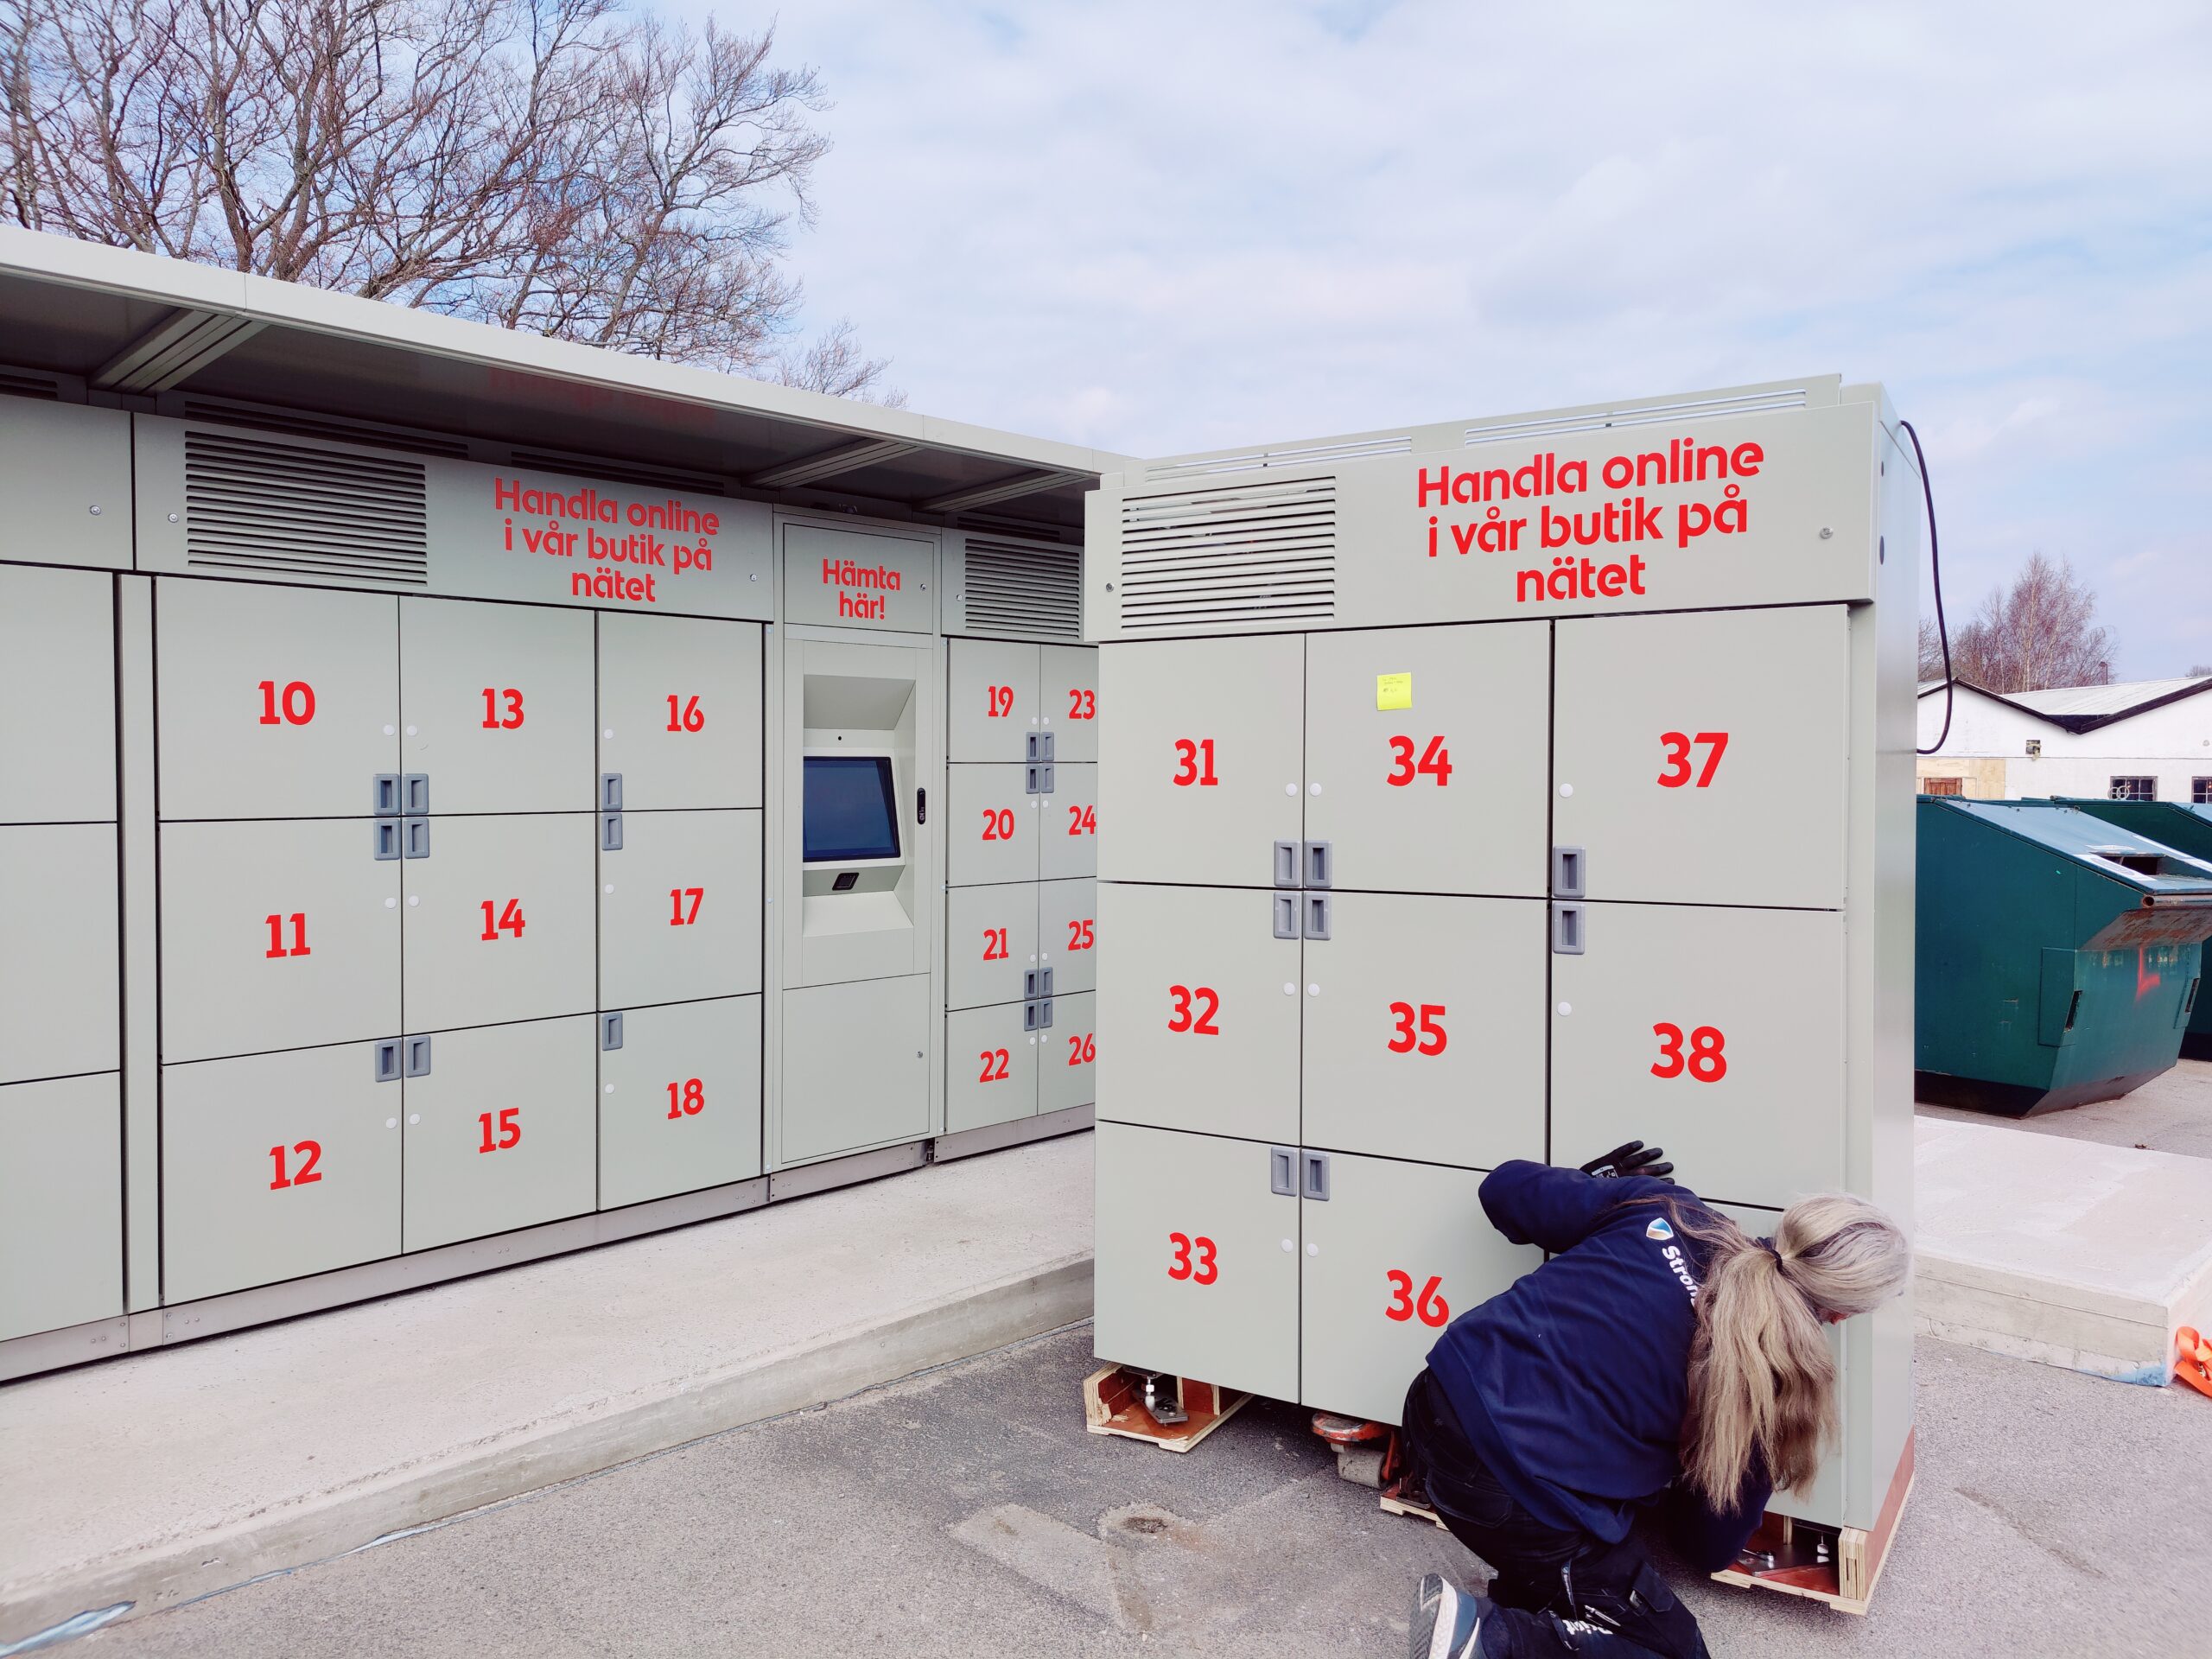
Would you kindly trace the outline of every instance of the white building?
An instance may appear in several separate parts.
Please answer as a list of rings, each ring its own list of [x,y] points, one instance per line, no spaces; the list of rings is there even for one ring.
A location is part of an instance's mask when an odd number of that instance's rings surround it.
[[[1949,730],[1937,753],[1919,757],[1917,772],[1923,791],[1990,798],[2100,797],[2203,803],[2212,800],[2212,676],[1999,694],[1955,681]],[[1923,684],[1918,699],[1919,747],[1929,747],[1943,730],[1946,700],[1942,681]]]

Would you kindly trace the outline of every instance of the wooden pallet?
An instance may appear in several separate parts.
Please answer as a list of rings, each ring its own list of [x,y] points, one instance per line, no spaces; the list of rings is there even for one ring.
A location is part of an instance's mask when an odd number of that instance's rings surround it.
[[[1189,1421],[1166,1426],[1155,1421],[1143,1404],[1142,1380],[1118,1366],[1108,1365],[1085,1377],[1083,1387],[1087,1433],[1120,1436],[1151,1442],[1172,1452],[1185,1453],[1230,1417],[1252,1397],[1249,1394],[1230,1391],[1195,1379],[1178,1378],[1179,1396]]]
[[[1820,1559],[1807,1532],[1798,1529],[1789,1517],[1768,1514],[1735,1565],[1712,1575],[1716,1581],[1749,1588],[1762,1588],[1821,1601],[1837,1611],[1864,1616],[1914,1482],[1915,1440],[1909,1434],[1879,1515],[1872,1529],[1840,1529],[1824,1559]],[[1754,1564],[1748,1557],[1761,1554],[1773,1556],[1773,1566]]]

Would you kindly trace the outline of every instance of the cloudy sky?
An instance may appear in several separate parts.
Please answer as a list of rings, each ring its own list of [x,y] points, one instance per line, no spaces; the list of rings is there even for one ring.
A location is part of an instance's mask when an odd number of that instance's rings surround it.
[[[779,19],[785,51],[820,68],[835,100],[817,226],[793,251],[817,321],[849,315],[920,410],[1148,454],[1833,372],[1884,382],[1929,446],[1955,614],[1970,607],[2032,549],[2064,555],[2093,582],[2121,642],[2117,674],[2149,678],[2212,658],[2212,8],[2112,0],[2102,5],[1492,5],[1447,0],[1140,0],[980,8],[932,0],[809,0]]]

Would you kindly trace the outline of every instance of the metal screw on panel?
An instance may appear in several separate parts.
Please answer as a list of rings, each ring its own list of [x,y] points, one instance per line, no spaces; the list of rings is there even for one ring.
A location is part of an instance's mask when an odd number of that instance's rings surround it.
[[[916,1051],[916,1058],[925,1058],[923,1051]]]
[[[101,512],[101,507],[97,504],[92,504],[87,508],[92,516],[99,516]]]
[[[925,582],[918,584],[920,590],[926,591],[927,584]]]
[[[1104,586],[1104,591],[1109,593],[1116,592],[1115,584],[1111,582],[1107,582]]]
[[[1820,538],[1824,540],[1832,538],[1834,532],[1832,527],[1827,526],[1822,526],[1819,532]]]
[[[180,522],[180,515],[175,512],[171,512],[168,516],[168,522],[175,524]]]

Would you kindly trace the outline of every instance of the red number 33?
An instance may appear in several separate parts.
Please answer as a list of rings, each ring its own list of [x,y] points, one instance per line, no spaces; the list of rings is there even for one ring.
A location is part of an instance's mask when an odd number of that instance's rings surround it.
[[[1190,1281],[1200,1285],[1211,1285],[1217,1280],[1217,1248],[1211,1238],[1202,1236],[1193,1238],[1179,1232],[1173,1232],[1168,1236],[1174,1252],[1173,1262],[1167,1270],[1170,1279]],[[1197,1252],[1195,1266],[1192,1256],[1194,1245]]]

